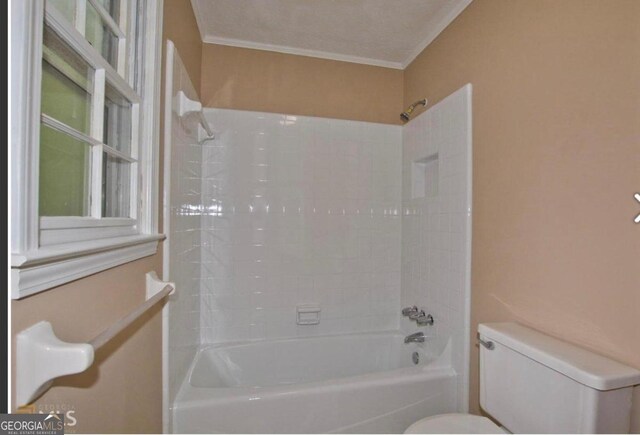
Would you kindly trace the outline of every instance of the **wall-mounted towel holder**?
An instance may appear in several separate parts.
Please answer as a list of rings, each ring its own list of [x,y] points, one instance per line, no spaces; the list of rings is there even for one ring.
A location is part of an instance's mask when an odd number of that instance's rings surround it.
[[[56,336],[50,323],[46,321],[42,321],[20,332],[16,337],[16,402],[19,407],[30,403],[46,391],[57,377],[84,372],[93,364],[95,352],[119,333],[125,329],[158,302],[168,295],[175,293],[175,283],[160,281],[155,272],[148,272],[146,276],[146,301],[129,314],[121,319],[98,335],[88,343],[69,343],[62,341]]]
[[[215,131],[210,126],[202,110],[202,105],[199,101],[190,99],[187,97],[183,91],[179,91],[174,99],[175,103],[174,109],[177,115],[181,118],[192,113],[198,113],[200,123],[204,129],[209,139],[215,138]]]

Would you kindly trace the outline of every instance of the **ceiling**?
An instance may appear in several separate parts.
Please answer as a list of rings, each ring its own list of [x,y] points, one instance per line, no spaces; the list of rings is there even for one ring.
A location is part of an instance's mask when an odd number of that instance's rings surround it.
[[[402,69],[405,68],[472,0],[192,0],[194,10],[203,42],[280,52]]]

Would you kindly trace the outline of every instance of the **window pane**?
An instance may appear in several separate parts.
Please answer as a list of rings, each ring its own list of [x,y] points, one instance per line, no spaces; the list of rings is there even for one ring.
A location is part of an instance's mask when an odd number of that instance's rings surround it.
[[[47,0],[47,6],[52,6],[62,14],[70,23],[75,25],[75,21],[77,0]]]
[[[120,0],[97,0],[105,9],[109,13],[116,23],[118,23],[121,27],[121,23],[119,22],[120,14]]]
[[[130,169],[131,163],[116,157],[103,153],[103,160],[102,213],[103,217],[130,217]]]
[[[136,12],[131,24],[135,26],[131,31],[132,39],[129,40],[130,49],[133,53],[133,64],[129,66],[132,68],[132,78],[134,88],[139,95],[142,94],[142,90],[144,77],[142,73],[145,61],[145,52],[144,48],[145,40],[145,24],[145,14],[142,5],[136,0],[130,0],[130,5],[133,1]]]
[[[90,126],[93,71],[91,67],[65,44],[56,34],[45,26],[44,33],[41,107],[42,112],[88,135]]]
[[[102,20],[99,14],[91,4],[87,2],[86,29],[86,39],[115,69],[117,69],[118,47],[118,38],[106,25]]]
[[[105,95],[104,118],[104,135],[103,142],[111,147],[129,155],[131,146],[131,140],[132,104],[111,87],[107,83]]]
[[[90,169],[91,146],[54,129],[42,124],[40,138],[39,193],[39,216],[89,216]]]

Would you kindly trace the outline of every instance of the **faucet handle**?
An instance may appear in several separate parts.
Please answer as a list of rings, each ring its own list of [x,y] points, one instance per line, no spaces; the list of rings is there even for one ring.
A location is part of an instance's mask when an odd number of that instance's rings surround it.
[[[413,312],[408,316],[410,320],[416,320],[425,316],[426,314],[424,310],[420,309]]]
[[[426,314],[422,311],[422,315],[415,318],[416,321],[418,325],[427,325],[432,326],[434,323],[434,319],[432,315],[430,314]]]
[[[407,316],[411,318],[411,316],[416,314],[419,311],[417,306],[413,305],[415,306],[403,308],[402,310],[402,314],[403,316]]]

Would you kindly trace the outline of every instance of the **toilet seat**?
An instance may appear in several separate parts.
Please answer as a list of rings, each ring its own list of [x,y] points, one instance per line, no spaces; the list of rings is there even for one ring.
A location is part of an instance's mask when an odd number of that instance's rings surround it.
[[[436,433],[443,434],[505,434],[503,430],[489,419],[485,417],[468,414],[455,413],[453,414],[443,414],[425,418],[418,421],[407,428],[404,434],[434,434]]]

